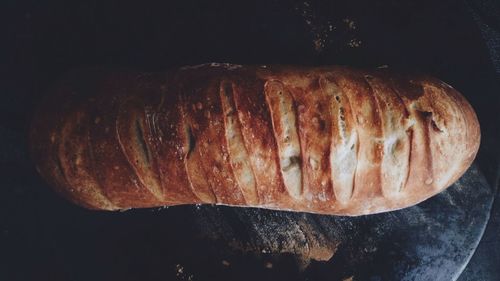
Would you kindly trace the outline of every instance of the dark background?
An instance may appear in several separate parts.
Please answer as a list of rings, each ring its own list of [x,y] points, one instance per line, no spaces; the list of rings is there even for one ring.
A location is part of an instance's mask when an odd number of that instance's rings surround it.
[[[244,64],[283,64],[316,65],[341,64],[369,67],[386,65],[395,70],[425,72],[443,79],[465,93],[478,112],[483,132],[482,153],[476,162],[495,193],[498,182],[498,150],[495,146],[500,105],[497,93],[500,68],[500,9],[497,3],[490,1],[311,1],[136,1],[93,1],[7,1],[2,3],[4,39],[0,47],[1,70],[0,127],[1,131],[0,169],[2,176],[0,199],[1,255],[0,280],[181,280],[198,279],[171,266],[188,263],[191,256],[197,254],[196,249],[205,247],[202,242],[183,235],[197,230],[188,218],[192,218],[192,207],[170,208],[166,210],[140,210],[119,214],[90,212],[71,205],[50,191],[39,178],[30,164],[25,135],[33,109],[47,87],[66,71],[76,68],[98,66],[132,68],[147,71],[159,71],[178,66],[211,62],[228,62]],[[500,205],[496,203],[481,243],[459,280],[500,280]],[[320,274],[301,274],[292,258],[284,257],[274,270],[262,275],[269,279],[308,280],[322,280]],[[237,273],[262,270],[255,264],[244,264],[245,258],[233,256],[232,272],[223,276],[235,280],[248,278]],[[177,245],[162,244],[161,236],[167,241],[178,241]],[[225,270],[224,265],[212,272],[217,277],[217,270]],[[168,227],[157,227],[163,222],[168,223]],[[321,268],[317,272],[329,274]]]

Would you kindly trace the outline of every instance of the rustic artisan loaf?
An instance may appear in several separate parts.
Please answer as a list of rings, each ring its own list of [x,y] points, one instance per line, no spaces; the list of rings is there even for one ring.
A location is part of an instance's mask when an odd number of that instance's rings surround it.
[[[75,203],[88,208],[110,210],[171,205],[207,203],[343,215],[371,214],[411,206],[436,194],[456,181],[472,163],[480,144],[480,129],[475,113],[465,98],[450,86],[436,79],[418,75],[409,76],[392,74],[384,70],[358,70],[346,67],[243,66],[224,64],[211,64],[184,68],[166,73],[109,72],[97,70],[74,73],[58,83],[44,101],[35,115],[31,130],[32,154],[39,172],[60,193]]]

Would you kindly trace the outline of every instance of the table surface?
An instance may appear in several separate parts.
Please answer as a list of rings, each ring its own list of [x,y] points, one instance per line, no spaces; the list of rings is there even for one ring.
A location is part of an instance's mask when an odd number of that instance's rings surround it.
[[[494,15],[496,6],[488,1],[390,1],[254,1],[241,4],[188,1],[174,3],[112,4],[100,1],[88,1],[78,5],[52,0],[44,4],[19,0],[9,6],[7,56],[2,70],[4,81],[0,117],[2,189],[0,198],[6,217],[1,220],[2,240],[6,245],[3,255],[9,260],[8,270],[1,270],[0,279],[17,280],[37,279],[42,280],[115,280],[209,280],[215,278],[229,280],[324,280],[326,275],[330,280],[370,280],[455,280],[467,264],[459,280],[500,280],[500,243],[498,237],[500,226],[500,201],[490,209],[497,191],[499,150],[495,145],[498,139],[498,74],[500,70],[500,39]],[[460,181],[445,192],[417,206],[400,211],[358,218],[333,217],[262,210],[203,206],[134,211],[122,213],[94,213],[70,205],[49,190],[31,167],[27,153],[25,133],[32,110],[44,89],[61,74],[72,68],[99,65],[134,68],[154,71],[176,66],[212,61],[243,63],[322,64],[344,64],[373,67],[384,65],[396,70],[422,71],[439,77],[453,85],[464,94],[478,111],[483,135],[481,150],[474,165]],[[329,262],[315,262],[330,256]],[[485,234],[475,251],[485,227]]]
[[[500,229],[500,193],[498,192],[499,178],[499,153],[497,147],[490,163],[492,177],[491,182],[497,185],[497,193],[486,230],[476,251],[465,269],[458,280],[463,281],[490,280],[500,280],[500,241],[499,237]],[[481,30],[482,36],[490,52],[490,58],[495,70],[497,81],[500,80],[500,3],[496,1],[484,0],[478,0],[474,1],[468,1],[467,5],[472,16]],[[500,119],[498,116],[496,122]]]

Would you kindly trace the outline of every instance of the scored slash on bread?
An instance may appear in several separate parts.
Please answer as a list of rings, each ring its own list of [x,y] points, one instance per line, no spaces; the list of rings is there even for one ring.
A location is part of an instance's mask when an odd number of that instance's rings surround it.
[[[107,72],[100,70],[73,73],[57,83],[36,112],[30,132],[32,154],[38,171],[61,194],[75,203],[88,208],[107,210],[186,204],[218,204],[342,215],[358,215],[376,213],[412,206],[440,192],[459,178],[471,164],[478,150],[480,139],[479,123],[473,109],[461,94],[443,82],[427,76],[394,74],[384,70],[358,70],[347,67],[242,66],[225,64],[212,64],[184,68],[164,73]]]

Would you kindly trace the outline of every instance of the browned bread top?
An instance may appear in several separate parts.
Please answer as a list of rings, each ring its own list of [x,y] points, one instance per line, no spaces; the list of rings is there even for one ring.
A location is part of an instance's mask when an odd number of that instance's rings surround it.
[[[165,73],[145,73],[92,71],[72,74],[58,83],[40,106],[32,124],[31,135],[32,154],[40,173],[60,193],[74,202],[88,208],[109,210],[184,204],[211,203],[341,215],[355,215],[375,213],[411,206],[436,194],[456,181],[472,163],[480,144],[480,129],[474,110],[461,94],[445,83],[431,77],[400,75],[381,70],[358,70],[346,67],[243,66],[224,64],[212,64],[185,68]]]

